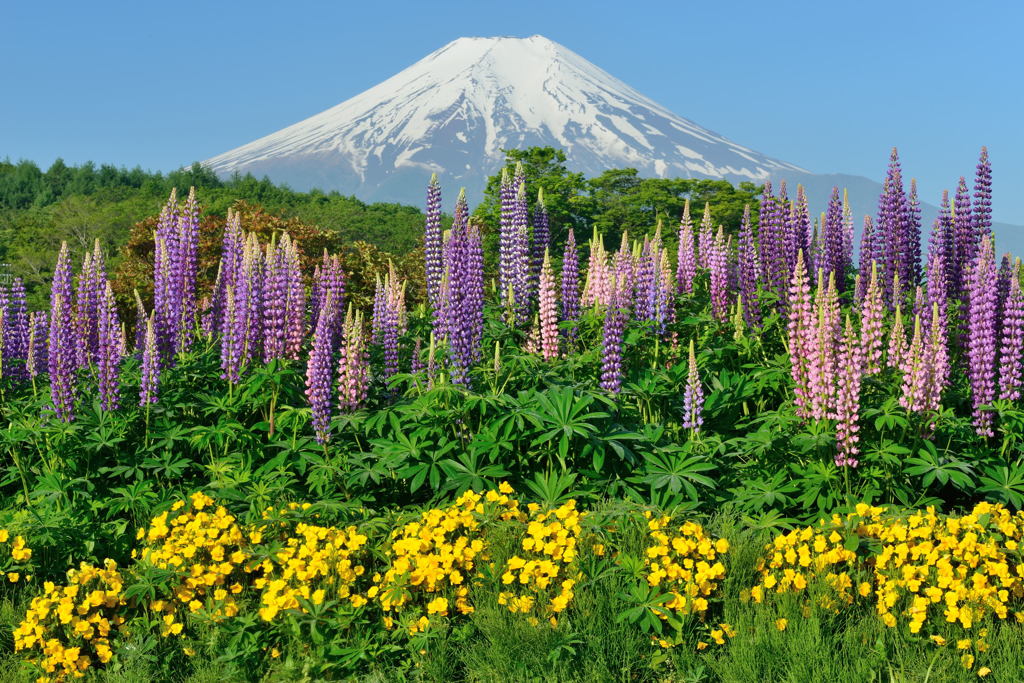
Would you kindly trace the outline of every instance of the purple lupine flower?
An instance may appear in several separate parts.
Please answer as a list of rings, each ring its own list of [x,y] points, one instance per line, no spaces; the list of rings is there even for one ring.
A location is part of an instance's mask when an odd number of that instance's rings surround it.
[[[903,263],[905,268],[901,274],[901,280],[909,286],[915,286],[920,281],[921,267],[921,210],[917,192],[917,186],[916,179],[912,178],[907,203]]]
[[[343,325],[343,331],[340,357],[337,370],[338,378],[338,401],[340,410],[352,412],[359,409],[367,399],[370,379],[369,360],[365,334],[363,330],[363,317],[361,312],[354,312],[350,304]]]
[[[682,427],[698,431],[703,423],[702,410],[704,401],[703,390],[696,362],[694,342],[692,338],[689,345],[688,368],[687,382],[684,390],[683,403],[683,414]]]
[[[852,207],[849,202],[848,193],[844,187],[843,196],[842,212],[843,220],[843,247],[841,263],[841,271],[845,273],[853,264],[854,217]],[[841,281],[846,280],[843,277]]]
[[[119,406],[120,397],[119,370],[122,353],[121,328],[113,292],[109,282],[107,282],[98,309],[98,334],[99,346],[97,364],[100,403],[103,410],[108,411],[116,410]]]
[[[903,358],[899,369],[902,375],[901,394],[899,401],[901,406],[912,412],[923,412],[925,408],[929,381],[929,369],[926,364],[927,359],[920,314],[914,316],[914,330],[912,340]]]
[[[759,230],[758,237],[761,264],[766,289],[775,293],[780,304],[784,304],[790,274],[785,268],[783,242],[784,236],[778,221],[777,199],[772,195],[772,184],[766,181],[759,209]]]
[[[286,233],[282,241],[284,262],[283,267],[285,283],[285,342],[284,353],[286,358],[295,361],[300,358],[301,350],[306,333],[306,292],[302,277],[298,246]],[[343,296],[343,281],[338,295],[340,300]]]
[[[517,172],[514,179],[517,189],[513,216],[515,268],[514,289],[515,310],[517,323],[521,325],[529,323],[537,281],[537,274],[531,271],[530,260],[529,216],[525,180],[521,169],[521,165],[517,165]]]
[[[442,284],[442,308],[441,325],[435,329],[439,337],[447,338],[450,350],[451,374],[454,383],[468,386],[469,380],[468,372],[472,364],[480,360],[482,355],[483,317],[483,259],[482,242],[477,225],[468,221],[468,210],[463,210],[464,219],[454,222],[446,247],[446,269]],[[465,204],[464,194],[460,194],[460,203]]]
[[[70,423],[74,418],[74,399],[77,368],[77,349],[82,343],[78,340],[77,327],[73,311],[71,291],[72,274],[67,243],[62,242],[54,272],[51,288],[51,302],[50,325],[48,337],[48,369],[53,407],[58,419]]]
[[[235,327],[232,333],[238,344],[237,364],[234,371],[236,377],[240,376],[243,369],[262,355],[263,339],[261,320],[263,308],[262,285],[264,273],[263,251],[254,233],[250,234],[245,246],[236,288],[234,292],[236,312],[234,321]]]
[[[711,243],[708,263],[710,270],[710,283],[712,310],[714,316],[719,322],[724,322],[728,319],[728,315],[730,303],[728,249],[725,238],[723,227],[720,225],[713,243]]]
[[[790,204],[785,243],[787,266],[790,270],[795,267],[797,253],[803,251],[806,264],[809,270],[813,271],[815,265],[809,259],[809,243],[810,221],[808,204],[803,186],[798,184],[796,201]]]
[[[968,273],[968,295],[969,307],[967,348],[968,362],[968,376],[971,386],[974,422],[977,433],[981,436],[994,436],[992,425],[993,416],[991,411],[983,410],[980,406],[991,403],[995,398],[996,390],[995,376],[997,357],[997,322],[996,317],[997,295],[997,276],[993,253],[992,239],[986,236]]]
[[[572,326],[565,331],[568,339],[575,339],[578,328],[577,323],[580,313],[579,268],[579,258],[573,229],[570,228],[564,249],[561,276],[561,298],[562,320],[572,322]]]
[[[38,311],[30,314],[30,335],[27,365],[29,377],[34,379],[39,373],[47,369],[49,354],[49,342],[48,338],[49,322],[47,311]]]
[[[145,347],[146,331],[147,322],[149,318],[139,292],[136,288],[133,292],[136,308],[135,337],[134,350],[140,357]]]
[[[236,287],[228,286],[226,293],[226,298],[223,319],[223,327],[224,331],[220,338],[221,346],[221,378],[232,384],[237,384],[240,379],[244,338],[245,301],[236,295]]]
[[[623,273],[617,273],[612,283],[612,296],[606,312],[602,340],[602,371],[600,381],[600,387],[612,393],[618,393],[621,389],[623,374],[622,341],[629,314],[628,306],[630,286]]]
[[[545,250],[544,259],[542,264],[539,285],[539,316],[542,357],[546,360],[553,360],[557,358],[559,353],[558,344],[558,325],[554,274],[552,268],[549,250]]]
[[[992,174],[990,161],[988,156],[987,147],[983,146],[981,150],[974,183],[972,226],[976,241],[992,234],[991,203],[991,192]]]
[[[307,363],[306,378],[306,396],[311,408],[311,418],[317,442],[325,445],[329,439],[329,428],[332,415],[332,397],[333,323],[334,309],[329,299],[325,304],[325,311],[319,318],[313,337]]]
[[[710,208],[710,204],[706,201],[699,229],[698,238],[698,264],[701,268],[710,269],[710,259],[714,245],[714,236],[713,226]]]
[[[10,374],[5,368],[9,354],[7,346],[7,339],[9,335],[7,331],[8,305],[8,297],[6,287],[0,284],[0,379],[4,379],[5,373]]]
[[[484,263],[483,242],[479,227],[472,221],[468,221],[465,228],[466,237],[465,268],[460,278],[462,290],[462,303],[461,310],[464,333],[469,345],[467,356],[470,362],[479,362],[482,358],[482,347],[484,324]]]
[[[642,323],[654,320],[655,316],[658,267],[656,252],[652,248],[651,241],[645,238],[641,253],[637,261],[633,286],[634,318]]]
[[[155,313],[147,321],[145,342],[142,355],[140,383],[140,397],[139,406],[144,407],[157,402],[160,376],[159,351],[157,344],[154,319]]]
[[[287,304],[287,286],[283,250],[278,245],[274,237],[266,248],[266,265],[265,276],[262,283],[262,293],[264,302],[262,323],[264,340],[263,351],[263,363],[269,363],[274,359],[283,358],[285,343],[285,308]]]
[[[824,257],[822,265],[826,275],[835,272],[837,285],[839,292],[845,291],[845,272],[844,253],[845,232],[842,212],[843,208],[839,198],[838,186],[834,186],[830,200],[826,211],[822,229],[824,246]]]
[[[877,269],[877,260],[874,248],[874,227],[870,217],[865,215],[861,237],[860,250],[858,262],[858,278],[859,286],[855,292],[856,300],[859,302],[863,300],[866,293],[866,289],[871,278],[871,269]]]
[[[743,313],[745,321],[750,326],[759,327],[761,323],[761,310],[757,295],[758,284],[761,276],[761,271],[757,246],[754,242],[749,205],[745,205],[739,236],[737,258],[738,280],[738,287],[744,304]]]
[[[175,299],[173,289],[174,281],[168,241],[160,236],[158,231],[155,243],[154,282],[154,299],[153,306],[155,331],[158,351],[162,361],[169,360],[173,352],[174,341],[177,337],[176,325],[180,318],[179,314],[175,309]]]
[[[879,200],[878,222],[875,227],[878,233],[875,239],[876,248],[872,249],[872,258],[879,261],[886,303],[892,308],[896,302],[903,299],[903,291],[894,292],[891,288],[897,274],[902,276],[906,268],[909,217],[907,200],[904,191],[900,164],[897,150],[893,147],[887,174]],[[901,277],[901,285],[910,284]]]
[[[442,254],[441,207],[441,189],[435,172],[431,177],[427,192],[427,201],[424,237],[425,268],[428,302],[432,309],[436,310],[439,304],[440,283],[443,272]]]
[[[1024,297],[1020,283],[1020,260],[1014,264],[1009,283],[1009,290],[1002,318],[1003,322],[999,364],[999,398],[1006,400],[1020,400],[1022,393],[1022,353],[1024,353]]]
[[[344,321],[345,277],[340,258],[336,255],[330,257],[325,248],[321,263],[315,268],[311,306],[312,313],[310,322],[312,329],[316,326],[328,300],[332,301],[334,326],[333,333],[335,346],[340,340]]]
[[[531,271],[538,279],[549,243],[550,233],[549,217],[544,200],[543,188],[539,188],[537,200],[533,215],[532,254]]]
[[[198,315],[196,293],[196,283],[198,263],[199,231],[199,208],[194,187],[190,187],[189,193],[178,220],[178,232],[176,250],[178,279],[175,293],[179,301],[180,321],[177,326],[179,333],[176,348],[178,352],[187,351],[191,344]]]
[[[836,431],[837,451],[835,461],[836,467],[854,467],[858,466],[859,445],[859,410],[861,382],[865,365],[862,343],[855,333],[849,316],[846,316],[845,332],[838,356],[837,369],[838,374],[836,412]]]
[[[951,269],[952,280],[955,284],[953,296],[965,303],[968,293],[968,282],[970,278],[970,269],[977,253],[977,242],[973,227],[970,199],[964,177],[960,177],[958,188],[954,197],[953,212],[953,247],[955,259]]]
[[[29,373],[26,366],[29,358],[29,347],[30,326],[26,303],[26,294],[23,282],[20,277],[15,277],[12,282],[7,305],[3,344],[3,359],[4,375],[10,376],[16,380],[24,380],[29,378]]]
[[[82,267],[76,283],[72,305],[77,338],[81,343],[75,346],[76,367],[85,368],[94,360],[97,336],[96,331],[96,314],[95,297],[92,292],[95,282],[92,252],[86,252],[83,261]]]
[[[809,410],[811,394],[809,384],[809,363],[814,350],[814,332],[815,324],[813,307],[810,294],[810,284],[802,251],[797,254],[797,262],[792,275],[788,298],[788,323],[787,327],[791,372],[794,383],[795,402],[798,415],[805,418],[810,416]]]
[[[500,188],[499,254],[499,297],[502,302],[515,301],[515,284],[517,276],[517,258],[516,253],[517,241],[514,222],[514,216],[516,209],[516,189],[513,185],[506,167],[502,172]],[[506,313],[510,320],[513,312],[509,309]]]
[[[222,242],[222,253],[218,273],[217,283],[213,294],[212,309],[211,315],[214,323],[214,334],[219,335],[225,334],[225,315],[227,304],[227,288],[237,288],[244,249],[244,239],[241,227],[240,214],[229,207]]]
[[[393,262],[389,262],[389,269],[384,282],[384,295],[383,318],[381,325],[381,343],[383,348],[384,362],[384,378],[385,382],[399,372],[399,338],[405,331],[406,312],[404,298],[405,282],[399,280]]]
[[[690,201],[686,198],[679,227],[678,236],[677,265],[676,277],[679,294],[692,294],[697,264],[694,248],[694,229],[690,215]]]
[[[948,297],[947,288],[948,282],[946,276],[944,258],[941,249],[937,243],[933,243],[933,248],[929,252],[927,268],[927,300],[930,307],[935,310],[934,323],[940,327],[936,332],[929,325],[928,332],[938,334],[944,346],[943,354],[948,353],[945,348],[948,332]],[[944,388],[949,377],[944,373],[938,380],[939,385]]]

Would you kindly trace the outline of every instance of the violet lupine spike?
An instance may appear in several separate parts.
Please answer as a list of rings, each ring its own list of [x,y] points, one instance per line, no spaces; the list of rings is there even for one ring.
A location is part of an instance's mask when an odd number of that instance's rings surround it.
[[[431,177],[427,192],[426,220],[424,234],[425,270],[428,302],[432,310],[436,310],[439,304],[440,282],[443,273],[442,252],[441,207],[441,191],[436,172]]]
[[[1018,260],[1014,265],[1009,285],[1009,290],[1004,309],[1002,335],[999,364],[999,399],[1018,401],[1022,396],[1022,354],[1024,354],[1024,297],[1020,283],[1020,261]]]
[[[654,321],[655,316],[657,276],[658,265],[655,260],[655,254],[652,249],[651,241],[645,238],[641,253],[636,264],[636,276],[634,280],[634,286],[633,299],[635,303],[634,310],[634,318],[639,321],[644,322]]]
[[[884,304],[882,290],[879,281],[879,271],[877,262],[872,262],[866,292],[860,306],[861,312],[861,333],[860,342],[864,357],[864,374],[871,375],[881,372],[882,366]]]
[[[312,341],[306,368],[305,393],[311,409],[311,420],[318,444],[326,444],[329,440],[329,430],[332,414],[333,341],[333,308],[329,300],[325,304],[326,312],[320,316]]]
[[[872,269],[877,269],[877,261],[874,248],[874,227],[870,216],[865,216],[861,235],[860,250],[858,263],[859,269],[859,286],[855,293],[857,302],[862,301],[865,295],[867,286],[870,280]]]
[[[338,376],[338,404],[341,411],[352,412],[362,407],[368,395],[370,374],[369,369],[369,360],[366,339],[363,329],[363,317],[361,312],[354,312],[350,304],[343,325],[343,338],[337,372]]]
[[[502,172],[500,188],[499,252],[499,297],[502,302],[514,300],[517,269],[516,248],[517,242],[513,217],[516,210],[516,189],[513,185],[507,167]],[[513,311],[506,311],[507,317],[511,317]]]
[[[697,366],[694,342],[691,338],[689,346],[687,383],[684,390],[683,403],[683,412],[682,427],[698,431],[703,423],[702,411],[704,402],[703,389]]]
[[[710,269],[710,257],[712,253],[714,240],[714,232],[710,208],[710,204],[706,201],[699,229],[698,242],[698,264],[701,268]]]
[[[389,271],[385,279],[384,288],[384,317],[382,323],[382,337],[381,342],[384,353],[384,378],[385,382],[399,372],[399,338],[404,332],[406,314],[404,296],[405,282],[399,280],[393,262],[389,262]]]
[[[780,235],[775,222],[775,206],[776,200],[772,193],[772,184],[766,181],[759,207],[758,242],[762,272],[765,288],[778,296],[780,305],[785,301],[784,291],[787,286],[789,275],[781,268],[779,259],[780,247]]]
[[[266,249],[266,265],[265,276],[262,282],[263,296],[264,301],[262,323],[264,340],[263,351],[263,363],[269,363],[275,359],[283,358],[285,342],[285,321],[286,287],[283,258],[275,237],[272,238]]]
[[[842,209],[843,222],[843,248],[841,264],[841,270],[845,273],[853,264],[854,221],[852,206],[849,202],[848,193],[844,187]]]
[[[515,257],[514,297],[517,323],[523,325],[529,322],[533,307],[537,276],[532,270],[530,262],[530,253],[529,216],[525,180],[517,167],[517,190],[513,220],[515,243],[514,253]]]
[[[759,327],[761,323],[761,310],[757,295],[758,286],[761,275],[760,261],[751,223],[750,208],[748,203],[744,208],[738,243],[737,263],[738,271],[738,289],[744,303],[743,312],[745,322],[752,327]]]
[[[438,337],[447,338],[449,344],[452,382],[468,387],[470,367],[482,358],[483,314],[483,256],[481,236],[475,222],[461,221],[453,224],[446,248],[446,269],[442,284],[442,311],[441,322],[436,330]]]
[[[95,279],[91,252],[86,252],[83,261],[81,271],[77,279],[72,306],[74,311],[75,324],[77,331],[76,337],[81,343],[76,346],[75,351],[77,368],[87,368],[94,357],[94,350],[96,339],[96,312],[92,290]]]
[[[155,315],[147,319],[145,341],[143,349],[140,374],[140,383],[139,406],[144,407],[157,403],[160,375],[159,351],[157,343],[154,319]]]
[[[483,356],[484,306],[484,257],[482,236],[478,227],[472,220],[466,224],[466,256],[465,269],[461,278],[462,294],[462,303],[461,310],[466,337],[469,343],[468,358],[471,362],[479,362]]]
[[[845,289],[845,264],[844,260],[845,238],[843,207],[839,197],[838,187],[834,185],[825,215],[823,226],[824,257],[822,265],[826,274],[835,273],[838,290],[842,293]]]
[[[996,311],[997,307],[997,274],[994,260],[992,238],[985,237],[972,266],[968,270],[968,335],[967,340],[968,372],[971,388],[974,423],[977,433],[981,436],[995,436],[992,428],[993,416],[991,410],[985,410],[980,407],[993,401],[996,395],[997,329]]]
[[[135,328],[135,340],[134,349],[140,358],[145,346],[146,327],[149,315],[146,311],[140,295],[136,288],[133,292],[135,304],[136,317]]]
[[[48,337],[48,369],[51,393],[54,411],[58,419],[67,422],[74,421],[74,400],[77,368],[77,349],[81,343],[78,338],[78,330],[73,312],[71,289],[72,274],[67,243],[62,242],[54,272],[51,288],[51,300],[50,327]]]
[[[925,343],[920,315],[914,315],[914,330],[911,342],[903,358],[899,369],[902,374],[900,405],[911,412],[923,412],[925,408],[929,381]]]
[[[573,323],[564,333],[569,340],[575,339],[578,329],[577,321],[580,315],[580,290],[579,257],[573,229],[570,228],[564,249],[561,273],[561,306],[562,320]]]
[[[282,242],[284,249],[284,273],[286,286],[285,291],[286,302],[285,309],[285,343],[284,354],[287,359],[297,361],[300,357],[302,347],[306,334],[306,293],[302,277],[298,247],[286,233]],[[340,302],[343,298],[343,282],[337,294]]]
[[[98,310],[98,357],[97,362],[99,393],[101,408],[106,411],[116,410],[120,403],[119,367],[122,355],[121,326],[118,317],[114,294],[109,282],[107,282],[100,300]]]
[[[22,381],[29,378],[29,373],[27,367],[29,352],[30,321],[26,303],[26,291],[21,277],[15,277],[12,281],[7,308],[3,346],[3,355],[4,375],[12,377],[17,381]]]
[[[557,358],[559,354],[559,345],[558,322],[554,273],[552,268],[549,250],[546,249],[542,264],[539,285],[539,317],[541,341],[541,352],[544,359],[549,361]]]
[[[196,283],[198,268],[199,226],[199,207],[194,187],[190,187],[189,193],[179,217],[178,226],[178,241],[177,245],[179,265],[179,276],[176,293],[180,303],[179,335],[177,348],[179,352],[189,350],[197,321],[198,313],[196,290]]]
[[[905,271],[901,273],[901,280],[911,287],[915,286],[919,283],[921,274],[921,213],[920,202],[918,198],[916,179],[912,178],[910,189],[907,199],[907,209],[905,229],[904,257]]]
[[[941,334],[944,341],[946,339],[948,327],[947,313],[948,309],[948,282],[945,270],[945,264],[942,252],[939,246],[933,243],[929,253],[927,267],[927,301],[930,308],[934,307],[938,315],[937,323],[941,326]]]
[[[603,328],[602,343],[602,369],[600,381],[600,387],[612,393],[618,393],[621,389],[623,374],[623,362],[622,349],[623,337],[629,314],[628,310],[629,286],[628,281],[622,281],[617,274],[612,283],[612,295],[606,314]]]
[[[162,361],[169,359],[173,352],[174,341],[177,337],[175,327],[179,319],[179,315],[175,308],[173,289],[173,276],[171,259],[167,240],[158,235],[155,238],[154,287],[154,300],[153,304],[155,332],[157,340],[157,345]]]
[[[972,223],[975,238],[979,240],[992,235],[991,196],[992,172],[987,147],[982,146],[976,172],[974,184]]]
[[[880,249],[873,249],[872,257],[878,261],[882,271],[882,282],[885,293],[885,302],[892,308],[897,300],[902,300],[903,291],[893,292],[892,288],[897,274],[904,276],[907,254],[908,206],[903,187],[902,175],[897,150],[893,147],[887,174],[879,200],[879,207],[876,244]],[[908,285],[907,281],[900,279],[901,285]]]
[[[953,225],[953,247],[955,258],[951,271],[955,285],[954,297],[962,301],[966,300],[971,267],[977,253],[978,244],[974,233],[970,199],[965,180],[961,175],[955,196],[952,213]]]
[[[214,293],[212,308],[215,335],[220,335],[226,333],[224,325],[228,287],[237,288],[241,270],[244,250],[244,239],[242,231],[240,213],[229,208],[222,243],[222,252],[216,289]]]
[[[864,365],[863,348],[860,340],[854,331],[849,315],[845,323],[845,332],[838,356],[837,379],[836,429],[837,451],[834,463],[839,467],[854,467],[858,466],[859,445],[859,412],[861,384]]]
[[[728,249],[725,239],[723,227],[720,225],[714,240],[711,244],[708,262],[710,273],[710,283],[712,310],[713,316],[720,322],[727,322],[730,303]]]
[[[47,370],[49,362],[49,331],[50,323],[47,311],[38,311],[31,314],[32,337],[30,339],[30,348],[34,343],[34,349],[31,349],[29,355],[31,362],[29,373],[33,378],[38,374]]]
[[[8,297],[6,287],[0,284],[0,380],[11,373],[6,368],[9,353],[7,346],[8,344],[7,339],[9,335],[7,330],[8,308]]]
[[[235,287],[229,286],[226,292],[225,308],[223,314],[223,324],[224,332],[220,335],[221,351],[221,378],[232,384],[237,384],[240,379],[244,339],[242,332],[244,326],[245,306],[244,298],[240,299],[237,295]]]
[[[694,236],[694,228],[690,214],[690,200],[686,198],[678,232],[677,266],[676,275],[678,294],[692,294],[697,264],[695,251]]]
[[[36,323],[35,312],[30,315],[30,323],[28,347],[28,351],[26,361],[26,371],[28,376],[33,380],[38,374],[40,367],[36,362],[37,335],[38,329]]]
[[[531,270],[538,279],[544,260],[546,251],[549,245],[550,233],[549,217],[544,200],[543,187],[538,192],[537,202],[533,214],[532,253],[532,265]]]
[[[802,252],[798,252],[796,265],[793,271],[788,297],[789,308],[787,329],[788,335],[789,354],[791,361],[791,373],[794,383],[795,402],[798,416],[806,418],[810,416],[809,409],[811,395],[809,383],[809,362],[814,351],[812,342],[815,323],[810,284]]]
[[[785,242],[787,266],[790,270],[795,267],[797,253],[803,251],[806,265],[810,271],[814,268],[813,262],[809,259],[810,253],[808,235],[810,231],[810,222],[808,205],[805,193],[802,185],[798,185],[796,201],[789,206],[789,217]]]
[[[411,357],[410,372],[415,375],[425,371],[425,365],[421,357],[422,353],[422,340],[419,336],[415,338],[413,351]]]

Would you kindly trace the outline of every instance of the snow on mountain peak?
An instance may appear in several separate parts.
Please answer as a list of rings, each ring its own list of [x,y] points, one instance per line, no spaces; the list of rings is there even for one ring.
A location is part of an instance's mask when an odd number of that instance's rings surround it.
[[[504,162],[504,149],[546,144],[565,150],[571,168],[593,176],[608,168],[635,167],[645,176],[719,178],[760,182],[777,173],[802,169],[758,154],[669,111],[564,46],[539,35],[527,37],[465,37],[454,40],[389,79],[321,113],[204,162],[219,174],[252,172],[301,189],[316,187],[357,194],[366,199],[420,202],[429,173],[437,172],[446,185],[466,185],[472,194],[479,194],[487,178]]]

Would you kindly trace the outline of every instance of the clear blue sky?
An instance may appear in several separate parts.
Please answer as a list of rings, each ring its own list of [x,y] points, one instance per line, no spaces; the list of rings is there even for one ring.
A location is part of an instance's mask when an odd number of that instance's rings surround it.
[[[918,178],[923,200],[937,205],[942,188],[954,189],[959,174],[972,177],[980,145],[989,145],[994,171],[994,218],[1024,225],[1024,32],[1024,2],[1001,0],[971,3],[898,0],[858,2],[531,2],[261,2],[136,2],[8,2],[0,28],[0,157],[32,159],[45,168],[59,155],[72,164],[88,160],[164,171],[223,152],[337,104],[388,77],[456,37],[541,34],[563,44],[675,112],[744,145],[817,172],[844,172],[882,179],[891,145],[899,146],[905,172]]]

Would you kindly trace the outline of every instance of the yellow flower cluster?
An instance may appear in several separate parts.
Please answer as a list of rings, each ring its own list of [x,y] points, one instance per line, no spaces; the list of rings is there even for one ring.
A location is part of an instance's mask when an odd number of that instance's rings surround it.
[[[764,548],[768,554],[758,561],[757,570],[761,576],[761,581],[748,592],[755,603],[761,603],[768,592],[782,593],[806,591],[810,581],[821,576],[832,594],[824,594],[819,599],[821,606],[827,609],[837,609],[839,604],[852,604],[854,600],[854,570],[858,562],[857,554],[846,547],[851,533],[839,514],[827,519],[823,519],[815,526],[804,527],[778,536]],[[863,595],[870,593],[870,584],[861,583],[857,589]]]
[[[487,559],[482,530],[485,524],[494,519],[518,519],[521,515],[518,501],[511,497],[512,489],[504,482],[497,491],[490,491],[482,495],[471,490],[465,492],[449,508],[425,510],[417,521],[410,522],[392,533],[392,542],[388,552],[389,567],[383,575],[374,574],[374,584],[367,593],[368,598],[377,600],[385,613],[384,624],[389,629],[395,625],[395,616],[401,616],[404,626],[411,635],[426,630],[434,617],[447,617],[452,610],[450,599],[454,602],[454,610],[461,614],[469,614],[475,610],[469,599],[469,580],[475,577],[477,564]]]
[[[260,526],[252,535],[255,542],[266,542],[271,539],[283,542],[283,546],[254,567],[261,574],[254,582],[255,588],[262,591],[259,615],[265,621],[272,621],[280,612],[288,610],[306,611],[305,602],[321,605],[325,599],[346,601],[356,609],[367,603],[365,596],[353,590],[356,582],[366,571],[359,557],[364,551],[368,539],[353,526],[341,529],[316,525],[301,520],[301,514],[311,506],[293,503],[277,512],[279,519],[272,523]],[[268,518],[274,511],[268,509],[263,518]]]
[[[918,634],[930,613],[969,630],[989,613],[1005,620],[1024,595],[1024,568],[1018,553],[1024,528],[1024,513],[1012,514],[1001,505],[980,502],[968,515],[940,519],[933,508],[902,518],[885,518],[876,508],[869,512],[859,531],[881,542],[881,550],[875,557],[876,610],[888,627],[896,626],[897,615],[907,617],[910,632]],[[1014,617],[1024,622],[1024,612],[1017,611]]]
[[[23,575],[29,580],[32,574],[25,574],[28,569],[25,565],[32,558],[32,550],[26,544],[25,539],[18,534],[10,545],[10,557],[0,562],[0,574],[4,574],[9,582],[16,583],[20,581]],[[0,528],[0,545],[7,545],[11,536],[9,530]]]
[[[540,618],[547,618],[553,627],[557,624],[557,614],[564,611],[574,596],[573,590],[580,577],[578,572],[572,573],[581,533],[581,521],[584,514],[577,510],[574,499],[553,510],[543,511],[535,504],[527,505],[531,514],[521,543],[522,555],[516,554],[508,560],[501,578],[502,584],[517,590],[502,590],[498,596],[498,602],[514,613],[530,614],[531,623],[536,625]]]
[[[213,499],[199,491],[190,497],[188,506],[184,501],[177,501],[170,510],[154,518],[148,530],[139,530],[138,538],[145,541],[140,557],[142,563],[174,572],[176,581],[172,587],[173,599],[155,599],[149,606],[155,612],[163,614],[162,636],[181,635],[182,625],[176,618],[177,610],[175,601],[193,614],[205,608],[213,620],[236,616],[240,610],[235,597],[242,591],[249,557],[243,532],[236,520],[222,505],[215,508]]]
[[[678,615],[696,614],[702,617],[708,608],[708,597],[712,595],[725,577],[725,567],[718,558],[729,551],[729,542],[725,539],[713,539],[707,535],[701,525],[688,521],[673,529],[671,518],[664,516],[655,518],[649,510],[643,514],[647,520],[649,544],[646,550],[645,569],[649,586],[662,586],[671,597],[662,607],[651,610],[663,620],[667,620],[673,611]]]
[[[58,586],[48,581],[44,585],[43,594],[33,599],[23,621],[14,631],[14,646],[16,651],[26,650],[31,653],[28,660],[45,672],[38,681],[60,681],[68,677],[79,678],[84,676],[84,672],[97,663],[106,664],[112,657],[111,636],[123,626],[124,618],[118,612],[125,603],[123,592],[123,580],[115,562],[107,559],[102,569],[85,563],[77,570],[69,570],[67,586]]]

